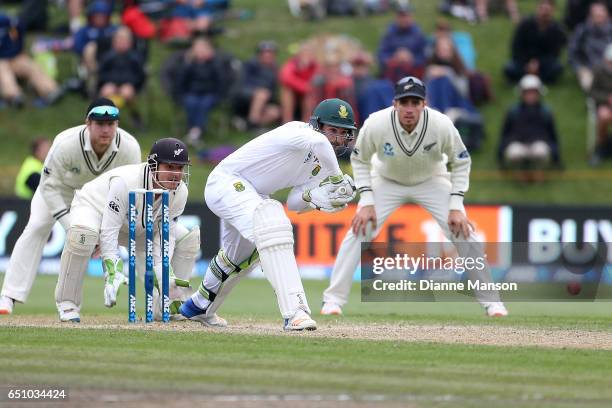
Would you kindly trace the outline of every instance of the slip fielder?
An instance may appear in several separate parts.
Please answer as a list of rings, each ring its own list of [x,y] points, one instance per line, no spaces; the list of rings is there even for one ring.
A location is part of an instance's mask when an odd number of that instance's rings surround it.
[[[406,202],[414,202],[427,210],[438,223],[448,239],[455,243],[460,256],[476,258],[483,255],[473,230],[473,225],[466,216],[463,204],[464,194],[468,191],[471,159],[456,128],[447,116],[426,106],[426,86],[416,77],[405,77],[396,83],[393,106],[374,113],[366,120],[359,134],[351,159],[356,185],[360,194],[358,208],[350,229],[342,242],[332,273],[330,285],[324,292],[322,314],[340,314],[348,299],[354,272],[360,260],[360,245],[362,241],[376,236],[391,213]],[[476,296],[489,316],[506,316],[507,312],[496,291],[477,291]],[[470,279],[491,282],[488,266],[480,272],[474,270],[467,272]],[[369,222],[374,231],[371,237],[365,237]],[[451,168],[450,175],[447,169],[447,161]]]
[[[214,313],[237,282],[260,262],[263,272],[275,291],[285,330],[314,330],[317,322],[312,320],[293,251],[293,237],[292,226],[280,202],[268,198],[270,194],[282,189],[291,187],[288,202],[289,211],[302,211],[314,209],[330,212],[342,210],[354,197],[356,193],[351,177],[342,174],[336,156],[346,152],[356,130],[351,105],[339,99],[329,99],[320,103],[313,112],[310,123],[290,122],[254,139],[223,160],[209,176],[205,190],[206,205],[221,219],[222,248],[211,262],[200,287],[179,309],[186,318],[200,320]]]
[[[147,190],[162,189],[169,191],[169,256],[172,261],[170,276],[170,287],[171,313],[176,314],[181,302],[189,296],[181,287],[186,287],[200,248],[200,235],[198,227],[188,230],[177,223],[178,217],[183,213],[188,194],[189,160],[187,148],[182,141],[172,138],[163,138],[154,143],[148,156],[147,162],[119,167],[106,173],[87,183],[76,192],[71,208],[71,223],[67,233],[67,241],[61,256],[60,271],[55,294],[60,321],[80,322],[83,279],[91,256],[98,241],[105,274],[104,302],[107,307],[115,306],[118,289],[126,280],[123,270],[123,263],[118,253],[118,245],[128,246],[128,194],[130,190],[141,189]],[[155,194],[153,209],[154,220],[154,270],[158,282],[162,282],[161,271],[160,235],[161,213],[161,194]],[[136,199],[138,221],[136,225],[136,242],[144,242],[146,226],[145,195],[139,194]],[[137,245],[136,258],[137,274],[142,277],[145,266],[144,248]],[[157,289],[154,304],[157,316],[161,300]],[[222,324],[222,319],[208,319],[209,324]]]
[[[122,129],[118,128],[119,112],[113,102],[105,98],[99,98],[91,103],[87,110],[85,124],[65,130],[56,136],[45,162],[40,183],[32,199],[28,224],[15,244],[5,276],[0,299],[0,314],[9,314],[13,312],[14,302],[25,302],[33,284],[40,262],[44,246],[56,220],[66,229],[70,224],[70,207],[75,191],[104,172],[117,167],[141,162],[140,146],[134,137]]]

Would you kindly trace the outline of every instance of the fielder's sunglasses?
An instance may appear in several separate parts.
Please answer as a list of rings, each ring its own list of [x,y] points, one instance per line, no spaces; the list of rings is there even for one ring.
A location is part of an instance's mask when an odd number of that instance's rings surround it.
[[[89,112],[87,116],[88,119],[101,120],[119,120],[119,109],[113,106],[99,106],[92,108]]]

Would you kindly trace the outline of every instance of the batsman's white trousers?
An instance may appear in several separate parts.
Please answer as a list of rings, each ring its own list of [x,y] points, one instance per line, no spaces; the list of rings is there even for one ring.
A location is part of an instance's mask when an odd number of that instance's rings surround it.
[[[414,203],[424,208],[437,222],[448,239],[455,243],[470,243],[479,244],[474,232],[466,239],[461,234],[458,239],[452,235],[448,227],[449,203],[451,188],[451,183],[448,176],[437,176],[418,185],[407,186],[396,183],[377,174],[372,174],[372,183],[377,221],[377,228],[371,238],[375,238],[381,230],[387,218],[404,203]],[[330,286],[326,289],[323,295],[323,301],[343,305],[347,303],[352,283],[353,274],[360,262],[361,254],[361,243],[366,238],[362,235],[356,236],[350,228],[340,247],[331,276]],[[498,293],[488,294],[486,299],[479,296],[479,301],[499,301]],[[484,281],[491,281],[489,269],[485,268],[482,276],[477,277]],[[461,250],[468,245],[460,245],[458,249],[462,257]]]
[[[220,218],[221,236],[221,248],[232,263],[237,265],[250,257],[256,248],[253,231],[253,220],[256,207],[268,196],[260,195],[249,182],[239,176],[224,173],[218,170],[212,172],[207,181],[205,192],[205,201],[210,210]]]
[[[1,295],[10,297],[20,302],[26,301],[36,276],[41,259],[44,247],[56,221],[53,217],[39,189],[37,189],[31,201],[30,210],[30,216],[27,225],[15,244],[4,279]]]

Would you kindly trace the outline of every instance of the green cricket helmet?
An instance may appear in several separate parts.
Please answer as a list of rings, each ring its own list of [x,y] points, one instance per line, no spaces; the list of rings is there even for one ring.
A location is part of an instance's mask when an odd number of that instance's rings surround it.
[[[324,124],[344,129],[346,130],[343,140],[330,141],[334,147],[337,156],[341,156],[345,154],[351,149],[350,144],[354,141],[356,128],[353,110],[350,104],[343,100],[336,98],[331,99],[327,99],[319,103],[313,112],[309,122],[313,129],[324,134],[322,128]]]
[[[314,110],[310,119],[310,124],[317,130],[319,130],[322,124],[326,124],[337,127],[354,130],[357,130],[355,123],[353,110],[350,104],[338,98],[331,99],[327,99],[319,103],[317,107]]]

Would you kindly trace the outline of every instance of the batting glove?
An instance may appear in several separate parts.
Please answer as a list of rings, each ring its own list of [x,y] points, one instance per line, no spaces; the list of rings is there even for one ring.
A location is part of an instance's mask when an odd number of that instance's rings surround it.
[[[123,262],[120,258],[112,259],[108,258],[103,260],[103,266],[105,274],[104,303],[106,307],[113,307],[116,303],[117,296],[119,289],[122,284],[126,284],[128,280],[123,273]]]

